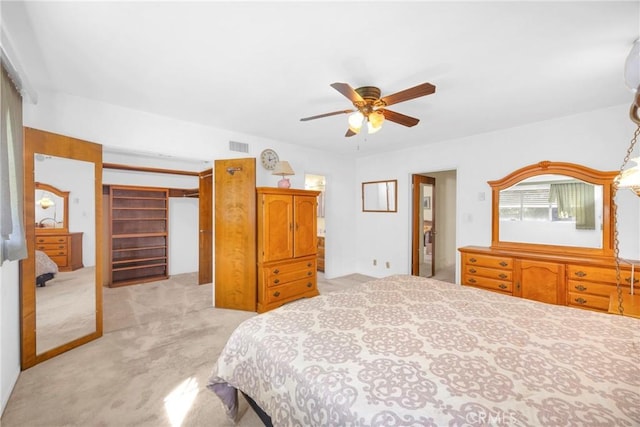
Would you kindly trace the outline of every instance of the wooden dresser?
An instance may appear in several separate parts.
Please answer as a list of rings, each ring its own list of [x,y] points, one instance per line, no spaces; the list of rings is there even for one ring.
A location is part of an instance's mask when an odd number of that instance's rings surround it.
[[[58,266],[60,271],[72,271],[83,267],[82,232],[68,232],[54,233],[49,231],[42,233],[36,229],[35,236],[35,249],[45,252]]]
[[[616,292],[616,270],[614,260],[610,258],[592,258],[581,256],[550,254],[512,250],[500,250],[484,247],[469,246],[460,248],[462,264],[461,273],[462,284],[515,296],[558,305],[564,305],[606,312],[609,308],[611,294]],[[631,276],[630,266],[622,265],[620,269],[622,286],[625,294],[629,293]],[[640,279],[637,273],[633,280],[637,287]]]
[[[257,192],[257,222],[258,296],[257,312],[264,312],[296,299],[318,295],[317,284],[317,254],[318,250],[317,233],[317,198],[319,191],[258,187]]]

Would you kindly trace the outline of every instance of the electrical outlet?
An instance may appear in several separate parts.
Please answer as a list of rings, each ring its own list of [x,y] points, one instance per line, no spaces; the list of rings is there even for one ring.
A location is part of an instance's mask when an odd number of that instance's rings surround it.
[[[373,266],[376,266],[377,264],[377,260],[375,259],[373,259]]]
[[[387,269],[390,268],[390,262],[387,261],[386,263],[386,267]]]

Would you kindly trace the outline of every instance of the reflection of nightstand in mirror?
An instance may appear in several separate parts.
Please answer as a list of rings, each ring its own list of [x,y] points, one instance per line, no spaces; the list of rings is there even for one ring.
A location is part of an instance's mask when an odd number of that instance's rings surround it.
[[[60,271],[72,271],[83,267],[82,256],[82,232],[58,233],[38,233],[37,228],[35,239],[36,245],[36,249],[45,252],[58,266]]]

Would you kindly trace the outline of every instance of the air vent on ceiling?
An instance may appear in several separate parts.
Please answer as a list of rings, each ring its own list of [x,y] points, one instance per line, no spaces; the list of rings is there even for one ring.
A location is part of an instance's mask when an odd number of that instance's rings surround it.
[[[246,143],[239,142],[233,141],[229,141],[229,149],[232,151],[246,153],[250,152],[249,151],[249,145]]]

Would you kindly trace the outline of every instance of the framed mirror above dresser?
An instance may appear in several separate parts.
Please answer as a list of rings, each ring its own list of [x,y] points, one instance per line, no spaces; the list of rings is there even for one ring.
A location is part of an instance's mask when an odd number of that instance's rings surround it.
[[[492,226],[490,247],[469,246],[460,248],[462,284],[515,296],[553,304],[566,305],[600,311],[608,311],[611,293],[616,292],[616,271],[614,249],[614,226],[613,181],[619,172],[600,171],[573,163],[542,161],[517,170],[501,179],[489,182],[492,192]],[[633,277],[629,267],[622,266],[620,281],[623,287],[629,288]],[[639,283],[637,274],[633,279],[634,284]]]
[[[25,369],[102,336],[102,149],[101,145],[30,128],[24,128],[24,218],[28,257],[21,261],[21,365]]]

